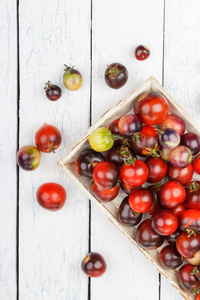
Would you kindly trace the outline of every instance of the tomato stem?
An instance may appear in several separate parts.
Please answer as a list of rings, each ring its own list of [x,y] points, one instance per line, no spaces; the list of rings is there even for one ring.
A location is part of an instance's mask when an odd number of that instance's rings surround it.
[[[133,210],[130,211],[137,217],[137,216],[141,216],[139,215],[141,214]]]
[[[108,65],[107,64],[108,69],[109,70],[105,73],[108,74],[110,78],[114,77],[117,78],[120,73],[121,73],[123,72],[119,70],[118,65],[117,63],[116,65],[112,67]]]
[[[140,145],[142,145],[141,139],[143,139],[144,138],[140,132],[137,132],[133,134],[132,139],[133,142],[139,142]]]
[[[193,294],[199,294],[200,292],[200,287],[197,287],[191,290],[192,295]]]
[[[195,231],[191,229],[187,229],[186,232],[187,230],[187,236],[189,239],[192,235],[196,236],[196,232]]]
[[[158,189],[158,191],[159,191],[162,185],[162,181],[158,181],[160,182],[155,183],[155,185]]]
[[[125,165],[129,165],[133,164],[134,165],[136,160],[137,159],[130,156],[128,158],[124,158],[124,163]]]
[[[194,181],[190,183],[189,186],[190,191],[195,191],[199,188],[199,184],[195,181]]]
[[[64,69],[65,72],[68,72],[74,68],[74,66],[70,67],[65,64],[64,65],[65,68]]]
[[[55,152],[55,147],[53,147],[53,141],[50,145],[49,153],[50,152],[56,153]]]
[[[149,147],[150,148],[146,148],[144,149],[148,152],[146,153],[153,157],[157,158],[161,156],[161,151],[159,150],[157,140],[156,143],[154,147],[155,148],[151,148]]]
[[[112,134],[112,137],[114,141],[121,140],[123,145],[129,147],[130,148],[131,147],[129,141],[129,139],[117,134]]]
[[[119,187],[121,183],[121,179],[120,178],[117,182],[116,187]]]
[[[198,276],[199,275],[199,271],[197,267],[194,267],[191,273],[190,274],[190,275],[194,275]]]
[[[51,89],[52,85],[51,81],[49,79],[48,82],[45,83],[45,85],[44,90],[47,91]]]

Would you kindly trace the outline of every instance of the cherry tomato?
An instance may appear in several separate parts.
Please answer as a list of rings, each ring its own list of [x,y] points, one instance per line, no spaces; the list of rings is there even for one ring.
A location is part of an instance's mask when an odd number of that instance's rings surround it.
[[[123,164],[120,170],[120,175],[121,179],[125,184],[133,186],[140,186],[145,183],[148,177],[148,169],[146,165],[143,161],[139,160],[136,159],[131,165]]]
[[[169,156],[171,164],[176,167],[184,168],[188,166],[191,162],[193,157],[191,152],[189,148],[181,145],[178,146],[170,151]]]
[[[106,84],[110,87],[114,89],[118,89],[125,85],[128,79],[128,72],[125,66],[119,63],[113,63],[109,65],[108,65],[105,71],[105,78]]]
[[[200,232],[200,211],[195,209],[187,209],[180,214],[179,219],[179,226],[181,230],[185,232],[188,229],[192,229],[196,232]]]
[[[195,300],[200,300],[200,294],[197,295]]]
[[[63,76],[63,82],[66,88],[72,91],[78,90],[82,85],[82,77],[79,71],[78,71],[73,67],[69,67],[65,65],[64,64],[65,68],[64,70],[65,72]]]
[[[61,97],[62,93],[62,92],[59,86],[52,84],[49,80],[45,85],[45,89],[44,87],[46,94],[47,98],[52,101],[56,101]]]
[[[196,233],[193,231],[191,230],[187,232],[189,233],[183,233],[177,238],[176,245],[177,250],[183,257],[188,258],[193,258],[200,249],[200,236]]]
[[[149,48],[143,45],[139,45],[135,50],[135,55],[136,59],[141,60],[139,61],[145,60],[150,56],[150,52]]]
[[[200,151],[200,137],[197,135],[193,133],[189,132],[186,133],[182,136],[181,141],[182,145],[186,146],[187,147],[191,150],[192,154],[195,155]]]
[[[160,123],[159,128],[162,130],[166,128],[172,128],[176,130],[179,134],[181,137],[184,134],[186,126],[184,120],[179,117],[178,116],[173,114],[169,114],[165,119],[164,121]]]
[[[175,245],[168,245],[161,249],[158,257],[160,262],[162,266],[163,267],[167,269],[174,269],[178,267],[182,264],[183,260],[183,258],[178,252],[176,249]]]
[[[123,165],[124,161],[127,161],[131,156],[131,158],[135,158],[136,157],[133,151],[127,147],[126,147],[122,145],[114,145],[107,153],[107,160],[111,162],[119,168]]]
[[[167,162],[170,162],[170,156],[169,158],[170,152],[173,150],[171,149],[167,149],[163,147],[160,149],[160,157]]]
[[[147,182],[152,183],[156,183],[162,180],[165,176],[167,174],[168,166],[164,160],[161,158],[149,157],[145,160],[145,164],[147,165],[149,173],[148,177]]]
[[[140,247],[141,247],[144,249],[154,249],[160,247],[163,243],[165,238],[155,232],[152,227],[151,224],[151,220],[149,219],[147,219],[140,223],[140,224],[137,229],[136,236],[136,240]]]
[[[117,186],[115,186],[109,189],[104,189],[100,187],[94,182],[92,182],[91,187],[91,189],[93,193],[98,199],[102,201],[107,202],[114,200],[117,196],[119,192],[119,187]]]
[[[200,264],[200,251],[198,251],[195,256],[191,258],[187,258],[186,260],[191,264],[197,266]],[[199,280],[199,275],[198,278]]]
[[[125,193],[128,195],[130,195],[134,190],[138,188],[139,187],[132,186],[125,184],[122,180],[120,186],[121,188],[124,192]]]
[[[113,134],[119,134],[118,124],[120,119],[121,118],[119,118],[115,120],[110,124],[109,129]]]
[[[194,171],[198,174],[200,174],[200,155],[199,155],[195,157],[193,161],[193,165]]]
[[[34,170],[39,166],[40,162],[41,154],[39,150],[35,147],[30,145],[26,146],[25,146],[19,149],[17,153],[17,162],[18,164],[23,170],[30,171]]]
[[[83,260],[81,266],[83,272],[90,277],[98,277],[102,276],[105,272],[107,268],[106,263],[103,257],[103,256],[96,252],[90,252],[92,253],[88,253],[86,257]]]
[[[139,96],[136,100],[134,106],[134,111],[136,115],[140,118],[141,122],[147,125],[156,125],[162,122],[167,116],[169,112],[169,105],[167,99],[162,95],[158,93],[154,92],[149,92],[151,93],[144,93]]]
[[[110,162],[104,161],[99,163],[94,167],[93,174],[92,174],[94,182],[100,187],[104,189],[110,189],[114,187],[117,183],[119,178],[119,172],[117,167],[113,164]]]
[[[200,210],[200,182],[196,182],[194,181],[187,185],[186,189],[187,195],[185,203],[184,203],[187,208],[191,209],[195,209]]]
[[[192,179],[194,171],[192,164],[190,164],[186,167],[182,168],[176,167],[172,165],[171,164],[168,168],[168,172],[167,174],[169,178],[169,180],[174,180],[179,182],[183,185],[187,185]]]
[[[51,125],[45,123],[36,133],[35,136],[35,142],[37,147],[40,151],[48,153],[53,152],[60,146],[62,139],[61,133],[60,132],[55,126]]]
[[[111,131],[108,128],[104,127],[101,127],[97,128],[90,134],[88,139],[91,147],[93,149],[97,152],[104,152],[112,148],[114,143],[114,142]]]
[[[180,234],[182,234],[182,232],[178,227],[177,230],[173,233],[167,236],[166,239],[169,244],[174,244],[175,246],[176,242],[176,241]]]
[[[129,204],[129,198],[128,196],[124,198],[120,205],[117,213],[117,217],[120,222],[124,225],[129,226],[134,226],[138,224],[141,220],[142,218],[142,214],[136,212],[132,210]]]
[[[180,204],[180,205],[176,207],[171,209],[174,214],[178,217],[179,217],[182,212],[186,210],[186,208],[184,204]]]
[[[193,289],[197,288],[200,284],[200,283],[196,275],[191,275],[191,274],[193,270],[194,266],[189,264],[186,264],[180,268],[178,272],[178,279],[180,284],[184,290],[192,291]]]
[[[59,184],[52,182],[48,182],[50,183],[45,183],[43,184],[38,188],[36,196],[37,198],[38,203],[43,207],[49,210],[56,211],[62,208],[65,202],[66,198],[66,192],[64,188]]]
[[[160,209],[161,208],[159,200],[159,191],[161,186],[161,182],[158,183],[154,185],[149,186],[148,189],[149,190],[151,191],[153,198],[153,203],[151,207],[148,211],[148,215],[149,214],[151,215],[155,213],[155,211]]]
[[[153,197],[151,191],[147,189],[143,188],[139,188],[134,191],[133,191],[129,197],[129,204],[132,210],[139,213],[143,213],[148,211],[151,207],[153,203]]]
[[[151,219],[151,224],[153,229],[159,234],[165,236],[167,236],[175,232],[178,226],[178,218],[174,215],[172,211],[165,209],[166,210],[162,209],[164,210],[160,210],[154,213]]]
[[[181,204],[185,201],[186,197],[186,191],[182,184],[176,181],[166,181],[161,187],[159,192],[159,196],[160,202],[162,206],[169,209],[174,208]]]
[[[136,115],[132,114],[126,114],[121,117],[118,124],[119,133],[124,136],[128,137],[132,137],[133,134],[137,132],[140,132],[142,128],[142,125],[140,120]]]

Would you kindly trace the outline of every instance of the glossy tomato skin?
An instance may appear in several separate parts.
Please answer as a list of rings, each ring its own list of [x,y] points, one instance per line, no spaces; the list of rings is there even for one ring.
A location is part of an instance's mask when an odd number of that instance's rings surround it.
[[[94,168],[97,164],[98,163],[105,160],[104,156],[102,154],[91,149],[89,149],[87,150],[82,152],[79,156],[75,163],[75,169],[78,174],[84,177],[91,179],[92,177],[92,173]]]
[[[121,117],[118,124],[119,133],[123,136],[130,137],[132,137],[133,134],[137,132],[140,132],[142,128],[142,125],[140,120],[136,115],[132,114],[126,114]]]
[[[194,171],[198,174],[200,174],[200,155],[199,155],[195,157],[193,161],[193,165]]]
[[[45,85],[45,92],[48,99],[52,101],[56,101],[61,97],[62,93],[62,92],[59,86],[52,84],[49,80]]]
[[[173,166],[183,168],[187,167],[191,162],[193,157],[191,152],[189,148],[185,146],[180,145],[170,151],[169,156],[170,161]]]
[[[157,185],[152,185],[148,187],[148,190],[150,190],[152,194],[153,198],[153,203],[151,207],[148,211],[148,214],[152,215],[153,214],[158,210],[162,208],[161,207],[159,200],[159,192],[161,184],[161,183]]]
[[[162,130],[166,128],[172,128],[176,130],[179,134],[181,137],[184,134],[186,126],[184,120],[179,117],[178,116],[173,114],[169,114],[165,119],[164,121],[160,123],[159,128]]]
[[[80,72],[72,67],[69,67],[65,65],[64,64],[65,68],[64,70],[65,72],[63,76],[63,82],[66,88],[72,91],[78,90],[82,85],[82,77]]]
[[[55,126],[51,125],[45,123],[36,133],[35,136],[35,142],[37,147],[40,151],[48,153],[53,152],[60,146],[62,139],[62,137],[60,131]]]
[[[50,183],[45,183],[40,186],[37,191],[36,197],[38,202],[42,207],[52,211],[56,211],[62,208],[66,200],[66,192],[64,188],[59,184],[52,182],[48,182]]]
[[[124,192],[125,193],[128,195],[130,195],[134,190],[138,188],[139,187],[132,186],[125,184],[122,180],[120,186],[121,188]]]
[[[184,202],[186,198],[186,191],[182,184],[176,181],[168,181],[162,185],[159,192],[159,197],[161,205],[166,208],[170,209],[174,208],[178,206]]]
[[[119,192],[119,187],[117,186],[115,186],[109,189],[104,189],[95,184],[95,182],[92,182],[91,187],[91,189],[93,193],[98,199],[102,201],[107,202],[114,200],[117,196]]]
[[[40,164],[41,154],[39,150],[35,147],[31,145],[27,145],[29,146],[25,146],[19,149],[17,153],[17,162],[20,167],[24,170],[29,171],[35,170],[39,165]]]
[[[146,157],[150,156],[150,151],[147,151],[147,147],[149,150],[156,149],[154,148],[159,149],[158,140],[158,134],[156,133],[156,129],[153,127],[148,125],[144,125],[146,126],[143,126],[141,131],[140,133],[138,132],[134,134],[131,140],[131,146],[134,152],[138,155],[142,157]]]
[[[143,45],[140,45],[136,47],[135,51],[135,55],[136,59],[137,59],[141,61],[145,60],[150,56],[150,52],[149,48]]]
[[[184,204],[180,204],[180,205],[176,207],[171,209],[172,211],[177,217],[178,218],[182,212],[186,210],[186,208]]]
[[[178,279],[180,284],[184,290],[186,290],[190,291],[199,286],[200,284],[200,283],[196,275],[191,275],[191,274],[193,270],[194,266],[190,264],[186,264],[180,268],[178,272]]]
[[[117,215],[118,220],[124,225],[129,226],[133,226],[138,225],[142,218],[142,214],[138,213],[135,213],[131,208],[129,204],[129,198],[128,196],[124,198],[119,207]]]
[[[120,119],[119,117],[118,119],[114,120],[109,126],[109,130],[114,134],[119,134],[118,124]]]
[[[103,256],[96,252],[90,252],[92,253],[88,253],[88,254],[83,260],[81,266],[83,272],[90,277],[98,277],[102,276],[105,272],[107,268],[107,266]]]
[[[107,161],[109,161],[111,162],[119,168],[124,164],[124,160],[125,161],[131,156],[132,158],[136,158],[136,157],[133,151],[127,147],[126,147],[122,145],[114,145],[107,153]]]
[[[196,232],[200,232],[200,211],[195,209],[187,209],[180,214],[179,219],[179,226],[182,231],[186,232],[188,230],[186,229],[191,229],[195,231]]]
[[[176,241],[179,236],[179,235],[183,233],[178,227],[177,230],[173,233],[167,236],[166,239],[169,244],[174,244],[175,246],[176,242]]]
[[[176,249],[175,245],[168,245],[161,249],[158,257],[160,262],[162,266],[163,267],[167,269],[174,269],[178,267],[182,264],[183,260],[183,258],[178,252]]]
[[[186,188],[187,195],[186,197],[185,206],[189,209],[195,209],[200,210],[200,182],[191,182]]]
[[[133,186],[140,186],[145,183],[148,177],[148,169],[146,165],[143,161],[139,160],[136,159],[134,163],[129,165],[123,164],[120,170],[120,175],[121,179],[125,184]]]
[[[174,215],[172,211],[165,209],[161,209],[163,210],[156,211],[153,215],[151,219],[151,224],[153,229],[159,234],[165,236],[167,236],[175,232],[178,227],[178,218]]]
[[[166,128],[166,129],[159,131],[159,143],[165,148],[169,149],[173,149],[179,145],[180,141],[180,136],[178,132],[172,128]]]
[[[200,300],[200,294],[197,295],[195,300]]]
[[[113,164],[110,162],[104,161],[99,163],[94,167],[93,174],[92,174],[94,182],[100,187],[104,189],[110,189],[116,185],[118,181],[119,177],[119,172],[117,167]]]
[[[97,152],[103,152],[107,151],[113,147],[114,142],[111,131],[107,128],[105,127],[98,127],[90,134],[88,139],[90,144],[91,148]]]
[[[148,211],[151,207],[153,203],[153,196],[150,190],[143,188],[139,188],[134,191],[133,191],[129,197],[129,204],[132,210],[139,213],[143,213]]]
[[[192,154],[195,155],[200,151],[200,137],[197,135],[193,133],[189,132],[188,132],[184,134],[181,139],[181,144],[187,147],[191,150]]]
[[[105,73],[105,78],[106,84],[110,87],[114,89],[118,89],[122,87],[127,82],[128,78],[128,72],[125,66],[119,63],[112,63],[106,68]]]
[[[184,232],[177,238],[176,245],[177,250],[183,257],[188,258],[193,258],[195,255],[200,249],[200,236],[196,233],[194,231],[194,234],[190,235],[189,234]]]
[[[190,163],[187,167],[183,168],[176,167],[172,165],[169,166],[167,174],[170,181],[173,180],[180,182],[183,185],[187,185],[192,179],[194,171],[192,164]]]
[[[161,123],[167,116],[169,112],[169,105],[167,99],[162,95],[158,93],[154,92],[149,92],[151,93],[144,93],[139,96],[136,100],[134,104],[134,110],[135,114],[139,117],[142,123],[148,125],[156,125]]]
[[[149,183],[156,183],[162,180],[165,176],[167,173],[168,167],[167,163],[161,158],[149,157],[145,160],[145,164],[146,164],[148,168],[149,174],[147,181]]]
[[[144,249],[154,249],[159,247],[163,244],[164,240],[164,238],[160,235],[156,233],[153,229],[151,225],[151,220],[149,219],[145,219],[147,220],[142,221],[138,227],[137,229],[136,236],[136,240],[140,247],[141,247]]]

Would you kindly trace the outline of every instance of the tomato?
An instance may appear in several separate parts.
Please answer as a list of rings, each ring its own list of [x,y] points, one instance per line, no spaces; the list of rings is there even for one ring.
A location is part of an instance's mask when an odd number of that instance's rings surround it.
[[[120,205],[117,213],[117,217],[120,222],[124,225],[129,226],[134,226],[138,224],[141,220],[142,218],[142,214],[136,212],[132,210],[129,204],[129,198],[128,196],[124,198]]]
[[[184,134],[181,139],[181,144],[187,147],[191,150],[192,154],[195,155],[200,151],[200,137],[197,135],[193,133],[189,132],[188,132]]]
[[[136,240],[140,247],[141,247],[144,249],[154,249],[159,247],[163,244],[164,240],[164,237],[163,237],[154,231],[151,225],[151,220],[149,219],[145,219],[147,220],[142,221],[138,227],[137,229],[136,236]]]
[[[174,214],[178,217],[179,217],[182,212],[186,210],[186,208],[184,204],[180,204],[180,205],[176,207],[171,209]]]
[[[56,101],[61,97],[62,93],[62,92],[59,86],[52,84],[49,80],[45,85],[45,92],[48,99],[52,101]]]
[[[115,120],[109,125],[109,130],[114,134],[119,134],[118,124],[120,119],[119,118]]]
[[[192,179],[194,171],[192,164],[190,164],[186,167],[181,168],[170,165],[168,168],[168,172],[167,174],[169,178],[169,180],[174,180],[179,182],[183,185],[187,185]]]
[[[88,253],[87,255],[83,260],[81,266],[83,272],[90,277],[98,277],[102,276],[105,272],[107,268],[107,266],[103,256],[96,252],[90,252],[92,253]]]
[[[17,153],[17,162],[20,167],[24,170],[29,171],[35,170],[39,165],[40,164],[41,154],[39,150],[35,147],[30,145],[26,146],[25,146],[19,149]]]
[[[186,188],[187,195],[185,203],[184,203],[187,208],[191,209],[195,209],[200,210],[200,182],[196,182],[194,181],[190,183]]]
[[[143,123],[147,125],[155,125],[159,124],[164,121],[164,120],[167,116],[169,112],[169,105],[167,99],[162,95],[158,93],[154,92],[150,92],[148,93],[144,93],[139,96],[136,100],[134,104],[134,110],[135,114],[139,117],[142,122]]]
[[[117,167],[113,164],[110,162],[104,161],[99,163],[94,167],[93,174],[92,174],[94,182],[100,187],[104,189],[110,189],[114,187],[117,183],[119,178],[119,172]]]
[[[182,184],[176,181],[168,181],[162,185],[159,192],[159,196],[160,202],[162,206],[169,209],[174,208],[181,204],[185,201],[186,197],[186,191]]]
[[[125,66],[119,63],[113,63],[109,65],[108,65],[105,71],[105,75],[104,75],[106,83],[108,86],[114,89],[118,89],[122,87],[127,82],[128,78],[128,72]]]
[[[64,64],[65,68],[64,70],[65,72],[63,76],[63,82],[66,88],[72,91],[78,90],[82,85],[82,77],[79,71],[75,69],[73,68],[75,67],[69,67],[65,65]]]
[[[174,129],[170,128],[167,128],[163,130],[158,130],[159,137],[159,141],[160,145],[164,147],[165,148],[169,149],[173,149],[179,145],[180,141],[180,136],[178,132]]]
[[[133,191],[129,197],[129,204],[132,210],[139,213],[143,213],[148,211],[151,207],[153,203],[153,197],[151,191],[147,189],[143,188],[139,188],[134,191]]]
[[[132,186],[125,184],[122,180],[120,186],[121,188],[124,192],[125,193],[128,195],[130,195],[134,190],[138,188],[139,187]]]
[[[200,295],[199,293],[196,297],[196,300],[200,300]]]
[[[109,161],[116,165],[119,168],[123,165],[124,161],[128,161],[130,157],[133,158],[135,158],[136,157],[133,151],[127,147],[126,147],[123,145],[114,145],[107,153],[107,161]]]
[[[98,128],[97,128],[90,134],[88,139],[91,147],[93,149],[97,152],[104,152],[112,148],[114,142],[111,131],[108,128],[104,127],[100,127]]]
[[[109,189],[104,189],[100,187],[94,182],[92,182],[91,187],[91,189],[94,195],[100,200],[106,202],[112,201],[115,197],[116,198],[119,192],[119,187],[117,186],[115,186]]]
[[[155,211],[160,209],[161,208],[159,200],[159,191],[161,186],[161,182],[158,183],[154,185],[149,186],[148,189],[149,190],[151,191],[153,198],[153,203],[151,207],[148,211],[148,215],[149,214],[151,215],[155,213]]]
[[[145,161],[146,166],[147,165],[149,173],[148,177],[147,182],[152,183],[156,183],[160,181],[164,178],[167,173],[168,167],[167,163],[161,158],[152,157],[148,157]]]
[[[118,124],[119,133],[124,136],[129,137],[129,138],[133,136],[134,133],[139,132],[141,131],[142,127],[141,121],[140,120],[136,115],[132,114],[126,114],[121,117]]]
[[[136,59],[140,60],[141,61],[145,60],[149,57],[150,53],[150,51],[148,47],[143,45],[139,45],[135,50],[135,55]]]
[[[173,114],[169,114],[165,119],[164,121],[160,123],[159,128],[162,130],[166,128],[172,128],[176,130],[179,134],[181,137],[184,134],[186,126],[184,120],[179,117],[178,116]]]
[[[48,182],[50,183],[45,183],[43,184],[38,188],[36,196],[37,198],[38,203],[43,207],[50,210],[54,211],[58,210],[62,208],[65,202],[66,198],[66,192],[64,188],[59,184],[52,182]]]
[[[184,290],[192,291],[194,289],[198,287],[199,287],[200,283],[196,275],[191,275],[191,274],[193,270],[194,266],[189,264],[186,264],[180,268],[178,272],[178,279],[180,284]]]
[[[152,215],[151,222],[152,227],[157,233],[161,235],[166,236],[170,235],[175,232],[178,227],[178,218],[174,215],[172,211],[165,209],[157,211]]]
[[[182,264],[183,260],[183,258],[178,252],[176,249],[175,245],[168,245],[161,249],[158,257],[160,262],[162,266],[163,267],[167,269],[174,269],[178,267]]]
[[[167,236],[166,239],[169,244],[176,244],[176,241],[179,235],[183,233],[182,232],[178,227],[177,230],[173,233]]]
[[[197,253],[200,249],[200,235],[191,230],[186,233],[185,232],[178,236],[176,243],[176,247],[178,251],[183,257],[188,258],[193,258]]]
[[[197,232],[200,232],[200,211],[195,209],[187,209],[180,214],[179,219],[179,226],[182,231],[187,231],[187,229],[192,229]]]
[[[36,133],[35,136],[35,142],[37,147],[40,151],[49,153],[51,152],[55,152],[56,149],[60,146],[62,139],[61,133],[60,132],[55,126],[51,125],[45,123]]]
[[[132,186],[140,186],[145,183],[148,177],[148,169],[146,165],[143,161],[139,160],[136,159],[131,165],[123,164],[120,170],[120,176],[122,181],[126,184]]]
[[[195,157],[193,161],[193,167],[195,172],[199,174],[200,174],[200,155],[199,155]]]

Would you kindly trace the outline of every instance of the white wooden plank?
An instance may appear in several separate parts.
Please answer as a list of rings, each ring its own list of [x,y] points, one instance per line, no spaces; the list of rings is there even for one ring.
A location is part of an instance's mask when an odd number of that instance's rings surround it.
[[[41,164],[37,170],[29,173],[21,171],[20,176],[20,286],[20,299],[87,299],[88,279],[81,271],[81,261],[88,249],[88,200],[57,166],[57,161],[74,145],[89,126],[90,72],[90,1],[74,1],[73,4],[68,0],[47,1],[43,0],[29,2],[20,0],[20,63],[21,83],[20,146],[34,143],[34,135],[37,130],[44,122],[55,125],[62,131],[63,141],[55,155],[42,153]],[[67,201],[62,210],[53,213],[45,210],[37,204],[35,196],[38,185],[49,181],[54,181],[63,185],[67,192]],[[62,84],[63,64],[74,65],[83,74],[83,87],[74,93],[64,89]],[[49,79],[63,88],[63,94],[62,98],[56,102],[49,102],[44,94],[44,84]]]
[[[182,1],[178,0],[176,1],[168,0],[165,5],[165,28],[164,61],[164,86],[167,90],[198,124],[200,116],[200,108],[199,103],[200,95],[199,64],[199,60],[200,44],[198,39],[200,27],[199,12],[200,14],[200,5],[199,1],[194,1],[188,0]],[[161,300],[182,300],[181,296],[175,294],[173,289],[169,284],[166,279],[162,277],[161,286]]]
[[[99,118],[106,110],[130,93],[142,82],[147,79],[150,75],[154,75],[158,80],[162,81],[162,60],[163,8],[163,1],[122,1],[104,1],[93,1],[93,75],[92,101],[93,122]],[[144,300],[148,299],[159,300],[159,279],[158,272],[154,269],[130,242],[120,235],[117,230],[96,207],[92,204],[92,242],[91,247],[92,251],[96,251],[102,253],[107,261],[108,265],[107,271],[103,277],[92,281],[92,300],[109,299],[124,299],[128,300],[133,299]],[[104,80],[104,73],[106,65],[113,62],[119,62],[125,65],[129,72],[129,79],[125,86],[118,90],[109,89]],[[142,62],[135,59],[134,54],[135,47],[141,43],[149,47],[152,52],[148,60]]]
[[[17,31],[16,8],[16,1],[10,0],[1,0],[0,35],[0,71],[1,93],[0,109],[1,113],[1,120],[0,133],[1,137],[0,146],[0,166],[1,171],[0,173],[1,191],[0,228],[0,299],[15,299],[16,295],[16,209],[17,205],[16,198],[16,157],[17,135],[17,67]]]

